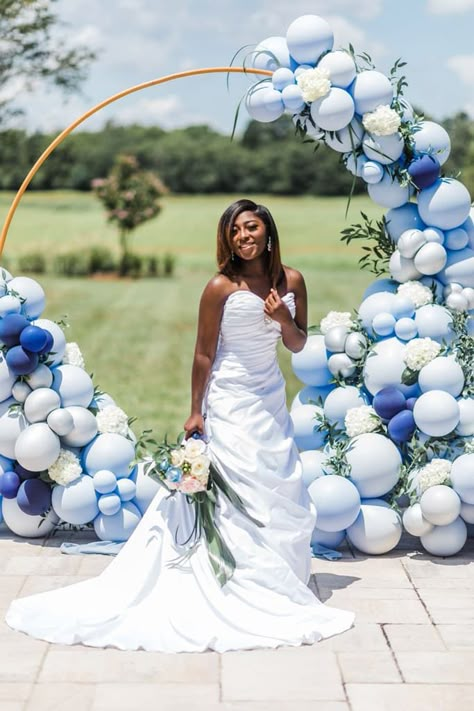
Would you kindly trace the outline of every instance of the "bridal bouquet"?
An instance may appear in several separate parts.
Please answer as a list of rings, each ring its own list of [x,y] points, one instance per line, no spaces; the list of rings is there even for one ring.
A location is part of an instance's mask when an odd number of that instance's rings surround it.
[[[185,495],[189,503],[194,509],[194,526],[187,540],[179,544],[175,537],[177,545],[186,545],[193,541],[186,554],[177,559],[179,564],[192,555],[203,534],[206,541],[211,566],[222,587],[231,578],[235,569],[235,560],[216,525],[215,516],[219,490],[244,515],[259,527],[263,527],[262,523],[254,518],[248,513],[242,500],[220,473],[208,455],[208,447],[206,441],[197,434],[185,441],[183,432],[175,443],[169,443],[166,437],[161,443],[151,439],[142,440],[142,445],[151,444],[155,447],[151,460],[145,465],[145,473],[165,488],[171,496],[179,494]]]

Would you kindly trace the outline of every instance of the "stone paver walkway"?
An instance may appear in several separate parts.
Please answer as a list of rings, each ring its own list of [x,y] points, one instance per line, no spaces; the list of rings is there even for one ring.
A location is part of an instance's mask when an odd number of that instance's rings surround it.
[[[314,559],[312,585],[321,599],[331,605],[356,610],[356,626],[347,633],[319,643],[296,648],[282,647],[275,650],[171,655],[150,652],[53,645],[10,630],[2,618],[11,598],[58,587],[96,575],[111,561],[107,556],[89,554],[80,556],[60,554],[58,548],[62,540],[85,541],[92,537],[86,532],[59,532],[48,541],[14,538],[4,532],[0,532],[0,711],[168,711],[191,711],[198,708],[208,711],[457,711],[474,710],[474,541],[470,539],[461,556],[441,560],[424,554],[414,538],[405,538],[400,548],[384,557],[369,557],[348,549],[337,563]]]

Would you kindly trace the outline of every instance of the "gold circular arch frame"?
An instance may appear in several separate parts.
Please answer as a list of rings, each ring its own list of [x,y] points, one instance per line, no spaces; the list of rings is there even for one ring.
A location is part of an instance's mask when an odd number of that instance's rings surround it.
[[[168,75],[132,86],[104,100],[87,111],[75,120],[58,135],[45,150],[37,160],[28,173],[12,201],[3,226],[0,237],[0,257],[3,251],[6,239],[11,222],[22,197],[35,174],[50,155],[70,133],[88,118],[105,107],[133,93],[155,86],[186,77],[218,73],[239,73],[271,76],[273,72],[268,70],[246,68],[242,67],[211,67],[207,68],[194,69]]]

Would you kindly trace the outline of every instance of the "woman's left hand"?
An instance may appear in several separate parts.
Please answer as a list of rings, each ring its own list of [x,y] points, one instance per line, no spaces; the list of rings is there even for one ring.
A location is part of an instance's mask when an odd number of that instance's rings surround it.
[[[264,313],[268,316],[282,325],[292,321],[292,317],[287,305],[283,302],[276,289],[271,288],[269,294],[264,303]]]

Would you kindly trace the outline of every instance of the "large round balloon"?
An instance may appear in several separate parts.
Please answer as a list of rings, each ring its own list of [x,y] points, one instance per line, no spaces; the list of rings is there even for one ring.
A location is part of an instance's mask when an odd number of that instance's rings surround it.
[[[284,112],[285,108],[282,97],[282,94],[273,88],[271,81],[268,81],[253,87],[248,91],[245,101],[246,108],[250,116],[255,120],[261,122],[270,122],[279,118]]]
[[[368,185],[368,193],[372,200],[379,205],[389,208],[397,208],[407,203],[413,193],[413,188],[409,185],[403,186],[396,177],[391,176],[387,171],[382,180],[376,183]]]
[[[331,28],[327,21],[316,15],[304,15],[294,20],[287,29],[286,39],[290,54],[298,63],[314,65],[322,54],[332,49],[334,41],[334,36]]]
[[[311,104],[311,115],[317,126],[327,131],[338,131],[347,127],[354,117],[354,103],[350,94],[346,91],[336,87],[330,89],[329,93]]]
[[[308,488],[308,492],[316,507],[318,528],[330,532],[340,531],[351,525],[357,517],[360,510],[360,496],[356,487],[344,477],[336,475],[328,475],[316,478]]]
[[[66,339],[64,333],[58,324],[48,319],[41,318],[34,321],[33,324],[46,330],[51,334],[53,341],[51,348],[51,354],[47,361],[53,366],[59,364],[62,360],[64,356],[66,344]]]
[[[94,385],[89,375],[81,368],[77,366],[67,364],[61,365],[54,369],[52,388],[58,392],[61,399],[61,403],[63,407],[76,406],[88,407],[93,399],[94,391]]]
[[[422,495],[420,499],[420,506],[423,517],[433,525],[442,526],[448,525],[454,522],[459,516],[461,509],[461,501],[457,493],[450,487],[443,484],[430,486]]]
[[[320,386],[327,386],[332,379],[332,375],[327,366],[327,353],[324,341],[324,336],[320,335],[310,335],[304,347],[301,351],[292,354],[291,360],[293,369],[298,378],[307,385]]]
[[[422,121],[420,128],[413,133],[413,142],[415,151],[419,154],[429,154],[436,158],[440,165],[443,165],[449,157],[451,146],[450,138],[447,132],[443,127],[436,123],[431,121]]]
[[[389,79],[383,74],[374,70],[369,70],[358,73],[350,88],[354,101],[356,113],[360,115],[373,111],[380,105],[390,105],[393,98],[393,88]]]
[[[28,424],[23,413],[19,411],[10,411],[10,406],[16,404],[14,398],[10,398],[0,403],[0,455],[12,459],[16,459],[15,452],[15,444],[21,432],[27,428]]]
[[[368,499],[362,501],[361,510],[355,522],[347,530],[346,535],[350,542],[362,552],[371,555],[379,555],[387,552],[395,548],[401,538],[402,530],[401,517],[391,508],[388,503],[381,499]]]
[[[27,479],[20,485],[17,496],[18,507],[25,513],[31,515],[40,515],[46,512],[49,508],[51,504],[51,487],[45,482],[37,478],[35,479]]]
[[[135,456],[135,449],[133,443],[128,439],[121,435],[113,433],[101,434],[89,444],[83,453],[83,463],[84,467],[91,476],[101,469],[106,469],[112,471],[118,478],[123,477],[129,477],[131,469],[130,466]]]
[[[302,476],[304,484],[308,487],[316,479],[329,473],[328,468],[324,466],[327,460],[327,455],[325,452],[318,450],[308,450],[300,452],[300,456],[302,467]]]
[[[377,497],[387,494],[397,482],[400,476],[402,462],[400,453],[395,444],[382,434],[374,433],[366,433],[354,438],[346,454],[346,458],[350,469],[350,480],[355,484],[362,498]]]
[[[10,530],[16,535],[28,538],[37,538],[46,536],[52,532],[60,520],[55,511],[51,508],[46,516],[38,515],[30,515],[23,512],[19,506],[16,498],[14,499],[2,499],[2,509],[4,521]]]
[[[328,70],[332,86],[347,89],[356,76],[356,69],[355,64],[352,58],[347,52],[340,50],[326,53],[318,63],[318,68]]]
[[[427,304],[417,309],[414,320],[417,328],[419,337],[422,338],[428,337],[438,342],[445,341],[449,343],[453,339],[454,333],[452,326],[453,322],[452,316],[446,308],[436,304]]]
[[[98,429],[96,418],[91,411],[83,407],[77,406],[66,407],[64,411],[72,417],[73,423],[73,427],[68,433],[64,435],[62,440],[65,445],[73,447],[82,447],[90,443],[97,434]]]
[[[474,287],[474,251],[470,246],[466,248],[449,253],[447,259],[444,269],[439,273],[438,277],[443,284],[457,283],[462,287]]]
[[[97,496],[92,477],[84,474],[65,486],[61,485],[57,485],[53,488],[52,499],[52,506],[57,513],[63,520],[72,524],[84,524],[90,522],[98,515],[99,511],[97,500]]]
[[[382,165],[388,165],[396,161],[402,154],[404,147],[404,143],[402,138],[398,132],[387,136],[374,136],[366,133],[363,139],[362,145],[364,153],[369,160],[376,161]]]
[[[448,393],[441,390],[431,390],[421,395],[417,400],[413,410],[413,414],[417,427],[425,434],[434,437],[441,437],[453,432],[459,421],[460,416],[460,412],[458,403],[454,397]]]
[[[419,392],[417,384],[408,386],[402,383],[402,374],[406,367],[404,359],[405,349],[405,344],[396,337],[393,337],[376,343],[371,353],[366,360],[363,372],[365,386],[372,395],[376,395],[381,390],[389,386],[393,386],[400,390],[407,398]]]
[[[421,536],[426,534],[433,530],[434,526],[426,519],[424,517],[419,503],[417,502],[410,506],[404,511],[402,519],[404,527],[408,533],[414,536]]]
[[[343,426],[345,416],[349,408],[359,407],[367,404],[367,399],[356,386],[346,386],[344,387],[336,387],[327,397],[324,404],[324,413],[329,422],[336,424],[340,427]]]
[[[421,191],[418,195],[418,209],[422,220],[427,224],[444,230],[458,227],[468,218],[471,207],[471,199],[467,188],[459,181],[449,178],[443,178],[438,180],[431,186]]]
[[[431,390],[442,390],[456,397],[460,395],[463,389],[465,381],[463,371],[453,354],[448,356],[435,358],[420,370],[418,380],[419,386],[422,392],[427,392]]]
[[[319,423],[316,417],[317,414],[322,415],[323,411],[320,407],[309,404],[292,409],[291,415],[294,431],[294,439],[297,446],[300,450],[306,450],[317,449],[323,446],[326,438],[326,432],[317,430]]]
[[[24,414],[30,423],[44,422],[52,411],[60,407],[60,399],[58,393],[49,388],[38,388],[29,394],[24,403]]]
[[[28,277],[20,276],[12,279],[8,285],[9,289],[16,292],[22,301],[23,312],[28,319],[37,319],[41,314],[44,309],[45,303],[45,294],[43,289],[38,282]]]
[[[463,454],[455,459],[453,462],[450,475],[451,482],[454,489],[459,496],[463,503],[474,505],[474,454]]]
[[[259,69],[274,71],[281,67],[289,68],[291,63],[287,44],[285,38],[280,36],[272,36],[265,39],[257,45],[251,56],[251,63],[254,68]]]
[[[442,526],[435,526],[433,530],[421,536],[420,540],[423,546],[431,555],[442,556],[449,556],[454,555],[462,549],[467,539],[467,528],[465,523],[460,516],[455,521],[448,525]]]
[[[23,430],[19,435],[15,444],[15,458],[24,468],[34,472],[39,472],[48,469],[56,460],[60,453],[60,442],[59,438],[49,427],[46,423],[35,423]]]
[[[105,515],[100,513],[94,520],[94,530],[99,539],[119,542],[128,540],[131,535],[141,520],[141,511],[130,501],[124,503],[118,512],[114,515]]]

